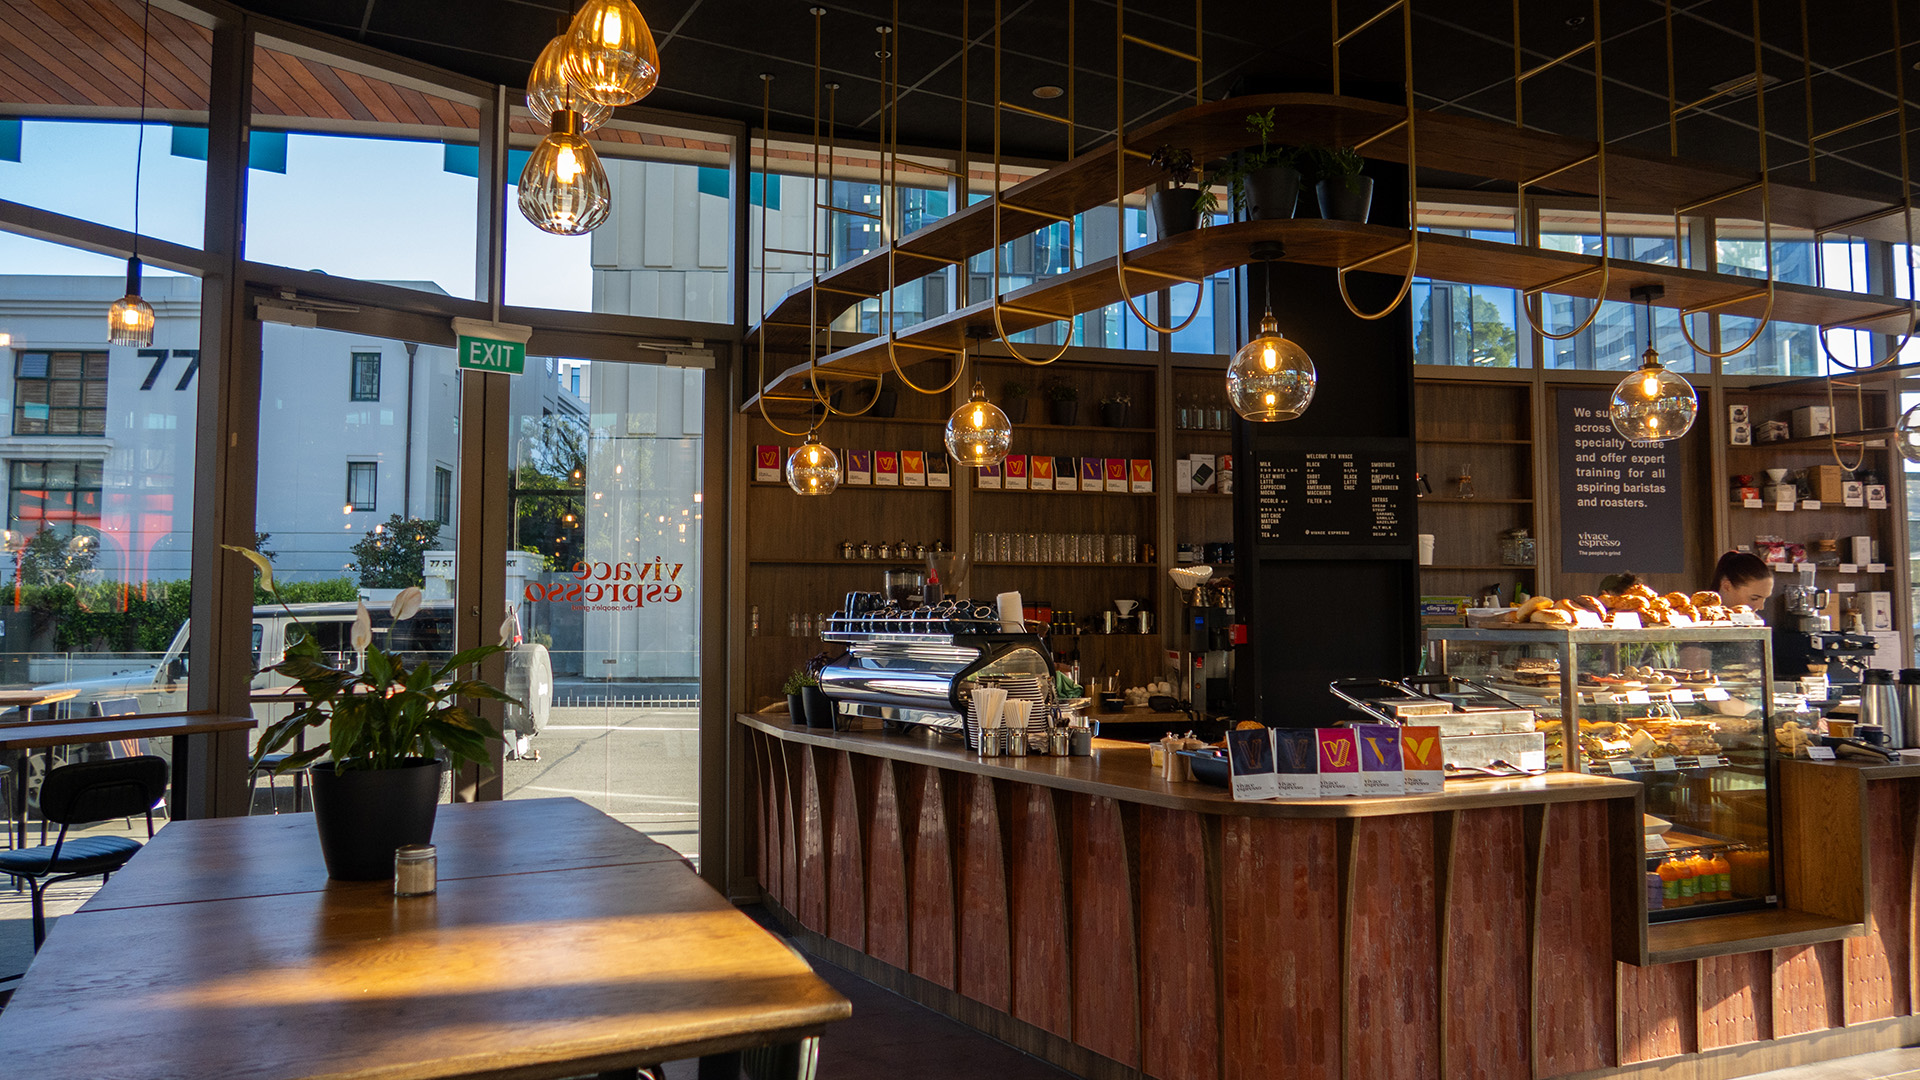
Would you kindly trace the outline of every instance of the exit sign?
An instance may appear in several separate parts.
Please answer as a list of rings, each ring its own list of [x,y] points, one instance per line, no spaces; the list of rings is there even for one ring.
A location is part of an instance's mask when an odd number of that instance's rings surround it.
[[[525,343],[462,335],[458,337],[458,368],[521,375],[524,371],[525,355]]]

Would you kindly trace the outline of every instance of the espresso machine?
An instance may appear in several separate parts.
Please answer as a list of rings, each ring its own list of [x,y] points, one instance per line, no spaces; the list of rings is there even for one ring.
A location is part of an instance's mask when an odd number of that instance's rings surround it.
[[[1802,571],[1797,582],[1785,587],[1780,598],[1785,613],[1773,630],[1775,677],[1785,679],[1799,679],[1815,673],[1813,669],[1823,667],[1829,683],[1858,683],[1876,649],[1872,636],[1834,628],[1831,617],[1824,612],[1832,600],[1832,591],[1816,587],[1812,571]]]

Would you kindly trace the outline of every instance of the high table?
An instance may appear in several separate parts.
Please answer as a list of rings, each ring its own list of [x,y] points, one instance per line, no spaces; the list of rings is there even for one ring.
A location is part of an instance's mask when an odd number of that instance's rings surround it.
[[[701,1077],[736,1076],[740,1050],[797,1043],[850,1014],[850,1006],[791,949],[739,912],[665,848],[572,798],[442,805],[435,834],[441,879],[435,896],[398,899],[389,883],[328,881],[309,815],[172,822],[77,913],[61,918],[0,1020],[0,1058],[19,1076],[319,1078],[566,1077],[701,1056]]]

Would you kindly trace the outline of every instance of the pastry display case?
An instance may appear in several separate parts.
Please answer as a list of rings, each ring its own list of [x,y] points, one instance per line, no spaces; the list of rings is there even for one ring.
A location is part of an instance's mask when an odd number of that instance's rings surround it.
[[[1710,627],[1635,629],[1432,629],[1427,632],[1442,673],[1481,682],[1537,712],[1551,767],[1633,779],[1645,785],[1644,847],[1650,921],[1667,921],[1775,905],[1772,771],[1767,726],[1773,698],[1770,633],[1765,627]]]

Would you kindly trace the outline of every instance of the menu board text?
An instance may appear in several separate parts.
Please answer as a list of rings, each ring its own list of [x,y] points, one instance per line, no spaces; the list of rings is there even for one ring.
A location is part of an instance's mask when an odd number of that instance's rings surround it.
[[[1266,443],[1255,450],[1253,479],[1258,543],[1263,547],[1341,547],[1343,557],[1405,557],[1413,528],[1411,453],[1405,441],[1376,439],[1316,439],[1292,446]]]

